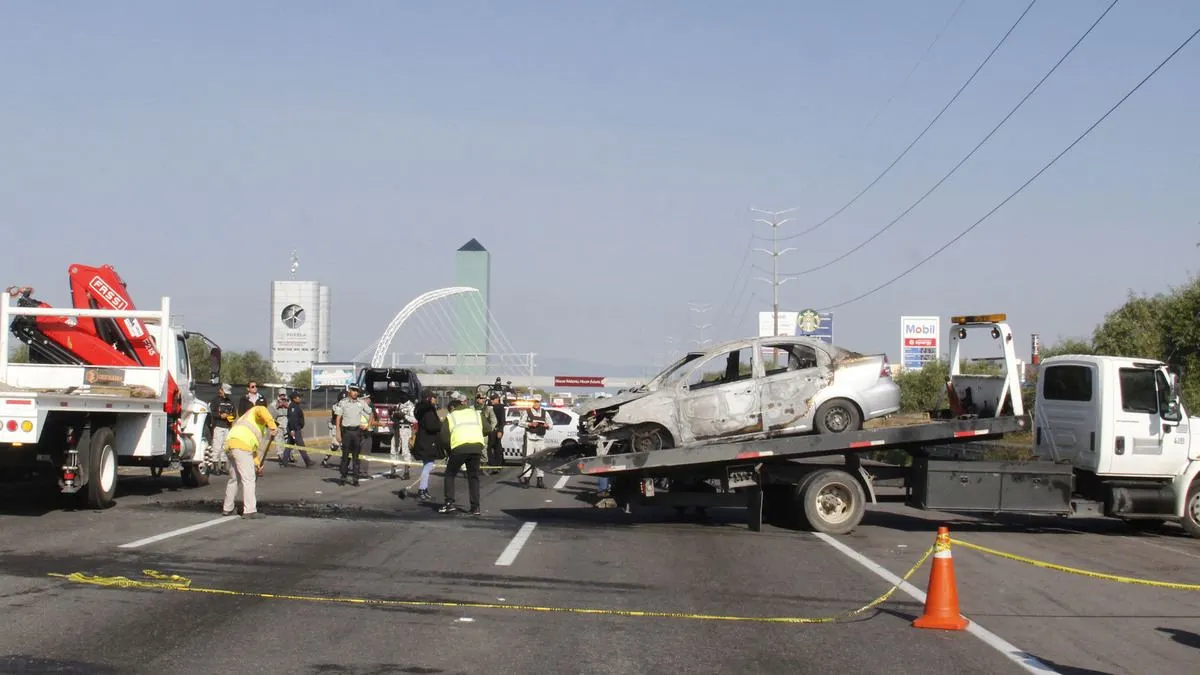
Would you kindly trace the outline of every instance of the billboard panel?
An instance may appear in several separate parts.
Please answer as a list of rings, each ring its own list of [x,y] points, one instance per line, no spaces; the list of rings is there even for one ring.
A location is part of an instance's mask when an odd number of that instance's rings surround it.
[[[901,316],[901,363],[905,369],[920,369],[928,362],[936,360],[939,356],[940,338],[940,316]]]
[[[790,312],[780,311],[779,316],[779,335],[794,336],[804,336],[818,339],[829,344],[833,344],[833,314],[829,312],[817,312],[813,310],[804,310],[796,312]],[[767,311],[759,313],[758,321],[759,325],[758,336],[763,337],[771,336],[773,329],[773,312]]]
[[[313,363],[312,368],[312,381],[311,388],[315,389],[323,387],[345,387],[356,380],[357,368],[356,364],[350,363]]]
[[[796,327],[798,312],[779,311],[778,316],[778,331],[777,335],[792,336],[796,334]],[[770,311],[759,312],[758,323],[759,321],[758,337],[765,337],[773,335],[774,325],[774,313]]]

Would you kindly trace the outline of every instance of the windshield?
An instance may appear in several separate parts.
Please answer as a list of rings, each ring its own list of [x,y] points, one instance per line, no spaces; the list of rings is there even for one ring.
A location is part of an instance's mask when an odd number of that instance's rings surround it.
[[[633,391],[655,390],[661,386],[665,380],[684,366],[689,363],[702,356],[705,352],[690,352],[669,366],[654,377],[651,381],[644,385],[634,388]]]

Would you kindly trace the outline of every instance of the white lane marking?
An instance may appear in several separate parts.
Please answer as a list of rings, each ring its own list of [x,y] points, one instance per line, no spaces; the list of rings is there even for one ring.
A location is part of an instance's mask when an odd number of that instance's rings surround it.
[[[983,627],[972,619],[966,630],[1028,672],[1043,675],[1063,675],[1030,654],[1019,649],[1002,638]],[[815,536],[891,584],[899,584],[899,588],[920,603],[926,603],[926,594],[909,583],[904,581],[873,561],[829,535],[817,532]]]
[[[524,523],[494,564],[498,566],[510,566],[513,562],[529,538],[536,526],[536,522],[531,521]]]
[[[222,516],[215,519],[202,522],[197,524],[174,530],[121,545],[117,548],[135,548],[154,543],[170,538],[213,526],[226,522],[237,520],[239,518],[232,516]]]
[[[554,486],[554,490],[560,490],[564,488],[567,484],[570,479],[570,475],[563,475],[557,482]]]

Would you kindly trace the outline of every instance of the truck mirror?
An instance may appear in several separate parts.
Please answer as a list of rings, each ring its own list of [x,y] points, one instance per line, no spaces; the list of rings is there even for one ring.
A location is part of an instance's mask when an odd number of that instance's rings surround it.
[[[222,363],[221,356],[221,351],[219,347],[214,347],[210,352],[210,383],[215,384],[219,383],[220,372]]]
[[[1164,404],[1163,409],[1160,413],[1160,417],[1165,421],[1172,422],[1178,422],[1182,420],[1182,417],[1178,400],[1179,399],[1173,398]]]

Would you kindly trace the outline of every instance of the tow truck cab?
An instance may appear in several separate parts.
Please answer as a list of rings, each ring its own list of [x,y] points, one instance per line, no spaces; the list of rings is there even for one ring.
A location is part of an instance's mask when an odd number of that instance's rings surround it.
[[[1108,517],[1157,521],[1178,519],[1188,531],[1200,537],[1200,433],[1200,418],[1188,416],[1180,399],[1178,378],[1160,361],[1110,356],[1064,355],[1045,359],[1039,367],[1034,414],[1033,456],[1073,466],[1076,496],[1094,502],[1093,508]]]
[[[372,437],[372,452],[379,452],[390,446],[392,431],[392,416],[404,397],[415,402],[419,397],[422,385],[416,371],[408,368],[372,368],[368,367],[361,370],[357,379],[363,395],[369,397],[377,420],[370,430]]]

